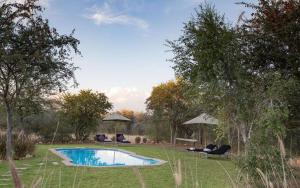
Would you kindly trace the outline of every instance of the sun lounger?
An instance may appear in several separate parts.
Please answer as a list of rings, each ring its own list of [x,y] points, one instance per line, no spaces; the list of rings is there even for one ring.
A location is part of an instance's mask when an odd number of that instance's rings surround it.
[[[204,152],[206,151],[201,152],[206,156],[207,159],[210,156],[217,156],[228,157],[228,152],[231,150],[231,146],[227,145],[223,145],[221,146],[217,149],[212,151]]]
[[[100,134],[96,135],[96,141],[101,142],[112,142],[112,140],[108,139],[105,134]]]
[[[208,145],[204,148],[190,148],[186,149],[189,151],[196,152],[207,152],[212,151],[217,149],[217,145],[211,144]]]
[[[126,140],[126,139],[123,134],[116,134],[116,141],[120,143],[132,143],[130,141]]]

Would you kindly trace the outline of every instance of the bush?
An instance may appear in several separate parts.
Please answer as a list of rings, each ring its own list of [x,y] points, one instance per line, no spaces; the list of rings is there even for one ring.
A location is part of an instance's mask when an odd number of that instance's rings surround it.
[[[44,143],[56,143],[68,143],[72,141],[72,134],[74,131],[72,126],[65,123],[66,122],[64,118],[60,116],[59,112],[52,111],[48,111],[43,113],[36,115],[31,116],[26,119],[25,128],[25,132],[31,134],[35,134],[39,136],[41,142]]]
[[[24,158],[28,155],[33,155],[35,148],[35,144],[34,140],[24,134],[17,134],[19,135],[14,134],[13,137],[13,157],[16,161],[17,160]],[[5,158],[6,160],[6,135],[0,135],[0,159],[4,160]]]
[[[147,138],[143,138],[143,143],[146,144],[147,142]]]
[[[135,139],[135,143],[138,144],[141,142],[141,137],[136,137]]]
[[[169,125],[168,127],[167,122],[158,122],[154,121],[149,123],[146,125],[146,133],[147,137],[154,141],[155,143],[159,143],[163,141],[169,141],[170,139],[170,134]],[[166,124],[163,124],[164,123]]]
[[[17,159],[25,158],[28,155],[32,155],[34,152],[35,148],[35,144],[33,140],[27,136],[23,134],[19,134],[21,135],[18,135],[17,139],[14,140],[14,158]]]
[[[116,137],[114,136],[110,139],[114,142],[116,141]]]
[[[68,143],[72,141],[73,140],[71,134],[70,128],[68,126],[62,125],[60,125],[57,129],[57,125],[53,124],[54,125],[45,126],[39,131],[39,135],[43,143],[51,143],[53,140],[53,143]]]

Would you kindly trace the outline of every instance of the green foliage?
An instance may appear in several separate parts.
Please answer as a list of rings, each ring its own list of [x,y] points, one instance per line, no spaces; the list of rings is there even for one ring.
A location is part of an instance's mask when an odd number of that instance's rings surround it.
[[[256,134],[251,137],[249,144],[247,148],[246,155],[240,157],[237,164],[242,170],[245,174],[249,175],[250,182],[254,185],[258,185],[258,187],[262,186],[262,179],[261,175],[259,171],[263,172],[270,182],[278,183],[281,188],[284,179],[288,179],[292,176],[292,171],[288,165],[286,156],[285,155],[285,149],[280,149],[280,144],[278,138],[271,131],[266,129],[262,130],[260,129],[259,131],[255,131]]]
[[[77,141],[85,141],[88,137],[91,132],[96,130],[97,126],[99,123],[99,119],[105,114],[112,108],[112,104],[109,102],[107,97],[103,93],[93,92],[90,90],[82,90],[77,94],[66,94],[63,98],[62,110],[62,114],[63,118],[66,122],[69,125],[73,128],[75,135]]]
[[[248,70],[259,75],[260,83],[265,89],[265,91],[271,88],[271,93],[278,89],[281,93],[281,102],[287,102],[289,111],[289,121],[300,119],[299,113],[299,100],[300,94],[299,90],[300,76],[300,66],[299,62],[300,52],[299,44],[300,40],[299,31],[300,27],[299,24],[300,17],[299,13],[300,7],[300,2],[297,0],[293,0],[283,1],[285,0],[274,1],[260,0],[258,6],[245,5],[252,7],[254,12],[253,12],[252,17],[241,26],[240,31],[242,36],[241,39],[243,45],[244,63]],[[273,86],[277,83],[277,88]],[[249,28],[251,29],[249,33]]]
[[[0,33],[1,49],[0,47],[1,57],[1,84],[10,84],[7,88],[3,87],[0,91],[2,94],[6,92],[8,95],[0,95],[10,100],[11,105],[17,106],[18,99],[24,96],[29,95],[40,96],[46,93],[50,94],[59,89],[63,89],[68,80],[74,77],[73,71],[76,69],[70,61],[70,56],[73,49],[75,53],[79,53],[77,48],[79,41],[73,37],[73,32],[69,35],[59,35],[56,29],[50,27],[47,20],[43,19],[41,7],[36,5],[37,0],[30,0],[23,4],[17,3],[2,3],[0,9]],[[14,85],[15,87],[8,87]]]
[[[29,0],[22,3],[5,1],[1,2],[0,9],[0,84],[0,101],[5,107],[7,118],[7,158],[11,158],[12,152],[12,134],[14,114],[17,110],[21,116],[25,112],[23,106],[26,98],[29,99],[26,103],[34,101],[34,98],[42,99],[42,96],[51,95],[56,92],[67,88],[68,81],[74,78],[74,72],[76,68],[71,62],[71,53],[80,54],[77,47],[80,41],[73,37],[74,31],[69,35],[60,35],[55,28],[50,27],[48,20],[44,19],[42,15],[43,9],[37,5],[38,0]]]
[[[64,118],[61,113],[53,110],[46,110],[46,111],[36,114],[34,114],[25,118],[24,119],[22,126],[22,130],[23,130],[28,134],[32,134],[36,135],[39,139],[39,142],[46,143],[66,143],[73,140],[72,139],[71,135],[74,133],[74,129],[69,125],[66,122],[63,118]]]
[[[136,137],[135,139],[135,143],[138,144],[140,144],[141,140],[141,137]]]
[[[178,125],[181,125],[185,121],[189,111],[188,108],[188,103],[184,95],[184,84],[182,79],[178,78],[177,77],[176,81],[170,81],[161,84],[153,88],[151,95],[146,101],[147,109],[151,111],[153,115],[154,122],[156,122],[158,117],[162,118],[161,121],[165,121],[169,122],[164,125],[170,125],[169,129],[171,138],[171,143],[173,142],[178,130]],[[153,133],[158,132],[156,131],[161,124],[160,122],[155,128],[150,131]]]
[[[249,128],[247,125],[251,123],[255,114],[253,109],[256,105],[254,100],[256,96],[251,94],[255,94],[251,75],[243,67],[241,58],[242,56],[240,49],[239,34],[235,29],[225,22],[225,18],[218,13],[213,6],[206,4],[199,6],[194,16],[189,22],[185,23],[183,35],[178,40],[172,41],[167,41],[174,55],[171,61],[176,74],[182,76],[186,82],[183,83],[189,83],[185,92],[189,97],[187,98],[193,98],[192,102],[201,107],[205,111],[215,116],[221,121],[224,126],[217,129],[220,130],[226,130],[226,132],[219,132],[218,135],[223,138],[229,134],[233,127],[238,127],[245,123],[245,135]]]
[[[158,112],[153,113],[155,114],[148,115],[146,122],[146,126],[145,133],[148,137],[156,143],[158,143],[164,141],[168,141],[170,138],[170,134],[169,123],[168,119]]]
[[[299,0],[285,0],[274,1],[260,0],[258,5],[241,3],[253,9],[252,18],[245,20],[241,17],[241,23],[234,27],[225,23],[225,19],[211,5],[205,4],[199,6],[193,18],[184,25],[183,35],[177,40],[167,42],[175,56],[171,59],[176,74],[182,77],[189,88],[187,95],[193,96],[204,110],[216,115],[221,122],[215,131],[221,141],[228,136],[228,142],[238,132],[242,138],[246,150],[243,160],[246,172],[253,176],[258,175],[257,168],[269,175],[272,169],[278,171],[280,167],[286,167],[286,156],[281,154],[282,148],[277,146],[278,138],[284,139],[286,135],[286,126],[291,125],[296,126],[299,119],[300,77],[300,50],[299,46],[300,40],[299,32],[300,28],[299,22],[300,18],[299,12],[300,4]],[[283,178],[283,174],[279,173],[279,177]]]
[[[218,85],[217,81],[223,80],[229,82],[234,82],[236,79],[235,71],[238,67],[234,66],[236,61],[232,61],[235,57],[236,48],[235,41],[235,34],[225,22],[224,17],[219,15],[211,5],[206,4],[204,5],[200,5],[196,11],[195,15],[189,22],[184,24],[184,33],[178,40],[172,41],[167,41],[175,56],[170,60],[175,64],[174,69],[177,74],[189,80],[194,83],[200,81],[199,85],[204,82],[213,82]]]
[[[300,142],[300,128],[296,128],[292,129],[288,129],[286,135],[287,135],[285,140],[286,146],[287,152],[288,150],[287,154],[292,157],[299,156],[300,154],[300,146],[299,148]]]
[[[74,131],[72,127],[69,125],[63,122],[64,121],[60,122],[57,121],[57,122],[48,123],[44,124],[40,124],[38,134],[40,136],[42,144],[43,143],[69,143],[73,140],[72,135]]]

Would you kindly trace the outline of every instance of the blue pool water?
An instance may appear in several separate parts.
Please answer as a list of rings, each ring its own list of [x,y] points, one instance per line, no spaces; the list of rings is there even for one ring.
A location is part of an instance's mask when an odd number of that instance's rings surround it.
[[[91,166],[95,167],[114,166],[141,166],[154,165],[159,163],[159,161],[154,159],[141,157],[132,155],[132,154],[124,152],[119,150],[107,149],[91,149],[74,148],[70,149],[56,149],[57,153],[58,152],[68,159],[73,165],[78,166]]]

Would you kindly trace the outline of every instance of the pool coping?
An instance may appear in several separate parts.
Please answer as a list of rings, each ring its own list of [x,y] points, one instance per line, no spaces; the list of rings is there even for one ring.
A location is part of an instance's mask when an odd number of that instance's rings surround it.
[[[52,153],[63,159],[62,162],[65,166],[81,167],[96,168],[116,168],[120,167],[122,168],[141,167],[147,167],[160,166],[168,162],[157,158],[148,157],[136,154],[137,153],[121,149],[105,148],[93,148],[79,147],[75,147],[73,148],[52,148],[48,150],[52,152]],[[116,165],[114,166],[95,166],[77,165],[73,164],[70,159],[61,153],[56,150],[58,149],[85,149],[104,150],[112,150],[122,152],[130,155],[134,157],[145,159],[150,159],[158,161],[156,164],[144,165],[133,165],[125,166],[127,165],[121,166]]]

